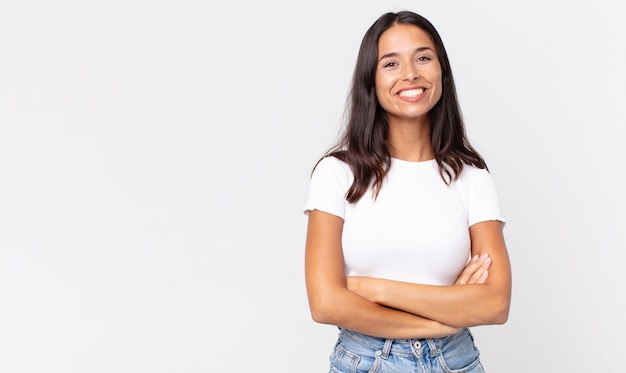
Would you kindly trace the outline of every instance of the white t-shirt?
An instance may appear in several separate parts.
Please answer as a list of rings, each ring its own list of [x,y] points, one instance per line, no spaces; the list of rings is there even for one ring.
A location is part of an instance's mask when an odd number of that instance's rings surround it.
[[[410,162],[392,158],[390,168],[377,199],[373,199],[371,186],[357,203],[348,203],[344,197],[353,180],[353,175],[348,165],[335,157],[326,157],[317,166],[312,176],[308,198],[303,212],[315,209],[335,215],[343,219],[342,245],[346,276],[365,276],[417,283],[439,285],[451,285],[467,263],[470,253],[469,227],[476,223],[489,220],[504,220],[501,214],[498,197],[492,177],[486,170],[465,165],[458,179],[447,185],[440,176],[436,161]]]

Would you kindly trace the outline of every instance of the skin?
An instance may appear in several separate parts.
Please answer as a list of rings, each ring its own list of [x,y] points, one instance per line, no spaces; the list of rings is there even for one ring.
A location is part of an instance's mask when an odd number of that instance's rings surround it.
[[[435,158],[430,139],[429,113],[442,96],[442,73],[435,47],[427,33],[414,25],[395,25],[380,36],[378,47],[378,61],[375,80],[376,92],[378,100],[387,113],[391,156],[409,161],[421,161]],[[420,95],[408,95],[417,90],[424,90]]]
[[[307,291],[312,318],[317,322],[334,325],[372,336],[397,339],[442,337],[456,333],[462,327],[506,322],[510,303],[511,281],[510,265],[502,232],[502,222],[490,221],[474,224],[469,228],[471,241],[471,259],[452,286],[435,286],[364,277],[345,277],[341,241],[343,219],[317,210],[309,211],[305,256],[305,272]],[[434,158],[430,135],[429,112],[441,97],[441,69],[433,43],[424,31],[412,25],[394,25],[382,34],[378,46],[378,62],[376,72],[376,93],[381,106],[387,111],[389,127],[389,146],[392,157],[409,161],[422,161]]]

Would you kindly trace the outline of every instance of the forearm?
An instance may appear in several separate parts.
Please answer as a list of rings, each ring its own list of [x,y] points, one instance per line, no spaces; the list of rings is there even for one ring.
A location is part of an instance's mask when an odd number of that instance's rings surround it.
[[[427,318],[403,311],[390,308],[370,301],[346,289],[337,288],[331,291],[325,291],[324,297],[310,296],[311,313],[316,322],[333,325],[376,337],[395,339],[424,338],[436,338],[454,334],[458,329]]]
[[[474,284],[450,286],[437,286],[407,283],[384,280],[379,280],[379,288],[372,300],[379,304],[398,309],[438,321],[445,324],[457,327],[466,327],[479,325],[500,324],[506,322],[510,300],[510,292],[503,289],[497,289],[487,284]]]

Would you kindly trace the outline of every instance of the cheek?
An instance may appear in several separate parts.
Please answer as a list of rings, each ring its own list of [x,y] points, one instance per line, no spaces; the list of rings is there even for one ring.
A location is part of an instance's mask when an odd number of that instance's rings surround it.
[[[377,100],[380,102],[382,97],[382,93],[379,85],[376,85],[375,88],[375,92]]]
[[[436,102],[437,102],[441,99],[442,95],[443,87],[440,85],[439,85],[436,92],[435,97]]]
[[[435,98],[438,102],[442,95],[443,86],[442,82],[442,78],[441,74],[439,74],[434,78],[433,82],[435,82],[434,87],[435,85]]]
[[[375,89],[376,98],[378,103],[385,111],[389,111],[391,107],[390,100],[390,98],[385,90],[383,89],[377,88],[380,86],[376,86]]]
[[[390,83],[378,75],[375,79],[375,85],[374,89],[377,99],[380,103],[384,103],[385,100],[388,100],[389,90],[391,89],[390,84]]]
[[[378,84],[378,80],[375,85],[374,90],[376,97],[377,101],[382,105],[382,101],[384,101],[384,97],[383,92],[380,85]]]

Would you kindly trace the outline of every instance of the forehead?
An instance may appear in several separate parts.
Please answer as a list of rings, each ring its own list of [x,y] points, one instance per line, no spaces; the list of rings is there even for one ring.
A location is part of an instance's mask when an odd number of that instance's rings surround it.
[[[378,55],[386,54],[391,52],[400,53],[404,51],[413,51],[419,48],[428,47],[435,51],[435,47],[429,34],[421,28],[411,24],[394,24],[392,27],[382,33],[378,42]]]

